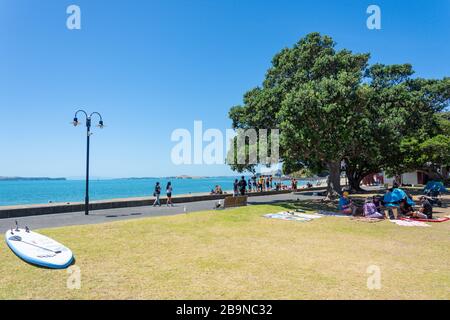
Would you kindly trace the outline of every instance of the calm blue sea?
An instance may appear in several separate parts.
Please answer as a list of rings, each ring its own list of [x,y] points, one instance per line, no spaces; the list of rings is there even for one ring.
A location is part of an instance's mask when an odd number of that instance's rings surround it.
[[[84,201],[85,183],[83,180],[67,180],[65,181],[0,181],[0,206],[27,204],[45,204],[51,202],[79,202]],[[168,179],[144,179],[140,180],[132,179],[118,179],[114,180],[90,180],[90,200],[102,200],[118,198],[152,196],[156,181],[161,182],[163,195],[165,192],[165,187]],[[173,187],[173,195],[205,192],[210,192],[218,183],[225,190],[232,190],[233,177],[215,177],[213,178],[191,179],[177,179],[171,180]],[[299,185],[303,184],[299,180]]]

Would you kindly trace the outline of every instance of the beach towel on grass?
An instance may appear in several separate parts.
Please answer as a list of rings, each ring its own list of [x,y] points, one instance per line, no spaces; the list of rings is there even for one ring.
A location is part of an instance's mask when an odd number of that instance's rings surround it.
[[[396,220],[388,220],[400,226],[413,227],[429,227],[431,226],[423,222],[419,221],[414,221]]]
[[[356,221],[372,223],[383,221],[385,220],[383,219],[375,218],[359,217],[352,217],[349,219]]]
[[[323,216],[315,214],[298,213],[294,213],[294,215],[300,217],[308,219],[318,219],[323,217]]]
[[[408,221],[412,221],[429,222],[437,222],[437,223],[441,222],[445,222],[450,220],[450,218],[448,217],[438,218],[430,219],[412,218],[402,217],[401,220]]]
[[[264,215],[264,217],[272,219],[276,219],[290,221],[304,222],[308,222],[312,220],[312,219],[299,216],[297,215],[299,214],[294,214],[287,212],[278,212],[280,213],[268,214]]]
[[[350,217],[350,215],[346,215],[341,213],[329,211],[319,210],[316,214],[323,216],[327,216],[340,217]]]

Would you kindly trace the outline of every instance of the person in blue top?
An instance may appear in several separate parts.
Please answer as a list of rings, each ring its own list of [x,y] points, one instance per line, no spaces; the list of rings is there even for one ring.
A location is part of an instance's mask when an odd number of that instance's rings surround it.
[[[356,210],[356,208],[349,197],[349,193],[344,191],[341,197],[340,196],[338,208],[340,212],[340,213],[348,215],[354,215]]]

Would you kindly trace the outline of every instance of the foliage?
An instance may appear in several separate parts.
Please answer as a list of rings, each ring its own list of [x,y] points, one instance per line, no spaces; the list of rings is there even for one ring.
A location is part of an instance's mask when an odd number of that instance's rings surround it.
[[[341,161],[345,161],[347,174],[352,185],[357,188],[364,175],[386,169],[398,173],[414,163],[405,157],[410,151],[404,149],[410,141],[418,141],[424,154],[437,151],[434,161],[443,161],[447,138],[436,130],[439,121],[435,114],[448,107],[450,96],[450,77],[441,80],[412,78],[414,71],[410,64],[385,65],[381,64],[368,65],[369,54],[355,54],[346,49],[336,50],[334,41],[330,37],[311,32],[291,48],[285,48],[275,55],[262,85],[247,92],[244,96],[244,104],[231,108],[229,115],[233,122],[233,127],[243,129],[278,128],[280,132],[280,155],[287,173],[307,168],[315,172],[329,170],[328,194],[332,195],[340,192]],[[254,170],[255,166],[246,164],[237,166],[232,164],[233,170]],[[415,166],[424,159],[415,155]],[[427,143],[424,137],[436,137]]]

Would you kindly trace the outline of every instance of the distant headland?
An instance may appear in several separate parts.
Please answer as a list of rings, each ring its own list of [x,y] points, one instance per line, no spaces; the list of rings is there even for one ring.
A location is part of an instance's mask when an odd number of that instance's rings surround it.
[[[65,178],[58,178],[40,177],[6,177],[0,176],[0,181],[64,181],[67,179]]]

